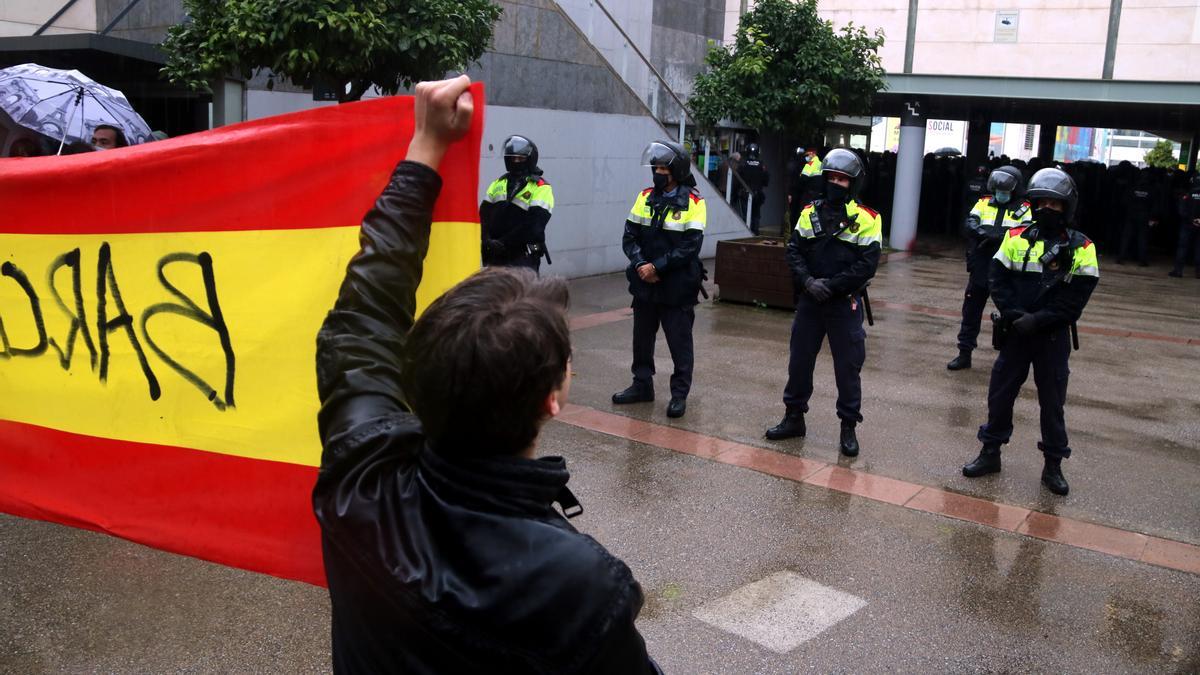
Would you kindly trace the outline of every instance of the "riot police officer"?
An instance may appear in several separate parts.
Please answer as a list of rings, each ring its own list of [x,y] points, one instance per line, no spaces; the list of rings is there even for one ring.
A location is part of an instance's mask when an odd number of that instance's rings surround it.
[[[1132,187],[1122,196],[1124,204],[1124,220],[1117,260],[1117,264],[1122,264],[1131,257],[1136,256],[1140,266],[1148,266],[1148,242],[1150,228],[1157,226],[1161,195],[1150,169],[1143,169],[1139,173]]]
[[[1041,169],[1030,179],[1027,195],[1034,207],[1032,226],[1009,229],[990,266],[990,292],[1000,313],[993,342],[1001,348],[992,370],[988,394],[988,419],[977,435],[983,446],[977,458],[963,467],[963,476],[976,477],[1001,471],[1000,447],[1009,441],[1013,430],[1013,407],[1032,364],[1039,402],[1042,440],[1037,444],[1045,457],[1041,481],[1054,494],[1066,495],[1070,489],[1061,469],[1061,460],[1071,455],[1065,426],[1064,410],[1074,327],[1099,280],[1096,246],[1088,238],[1067,226],[1073,223],[1079,197],[1073,180],[1058,168]]]
[[[1191,178],[1190,188],[1184,195],[1180,202],[1180,214],[1181,218],[1179,236],[1173,269],[1169,272],[1169,276],[1176,277],[1181,277],[1189,256],[1194,261],[1196,278],[1200,278],[1200,175],[1196,175]]]
[[[865,343],[863,293],[869,280],[874,276],[880,257],[883,225],[879,214],[854,200],[863,184],[864,168],[858,156],[848,149],[833,149],[825,157],[822,168],[825,181],[824,198],[813,201],[804,208],[789,241],[786,253],[797,298],[790,344],[788,378],[783,397],[786,412],[781,422],[765,432],[770,441],[806,435],[805,415],[813,389],[813,369],[824,338],[828,335],[837,386],[837,416],[841,419],[840,452],[851,457],[860,453],[855,428],[862,420],[860,371],[865,361]]]
[[[686,401],[692,381],[694,309],[705,273],[699,256],[706,224],[706,206],[692,175],[690,157],[680,145],[668,141],[651,142],[643,154],[643,164],[651,168],[653,185],[639,192],[626,222],[622,242],[624,252],[630,261],[626,274],[633,299],[632,385],[611,397],[614,404],[627,404],[654,400],[653,377],[655,373],[654,348],[659,326],[663,330],[674,366],[670,382],[671,399],[666,411],[669,418],[681,417],[686,412]]]
[[[966,263],[969,277],[962,307],[962,319],[958,339],[958,356],[946,365],[952,371],[970,368],[972,351],[976,348],[982,317],[989,296],[988,279],[990,264],[1007,230],[1015,227],[1030,224],[1033,210],[1029,203],[1018,199],[1024,178],[1016,167],[1004,166],[993,171],[987,178],[986,187],[987,193],[976,202],[969,214],[964,228],[967,239]]]
[[[484,266],[512,266],[527,267],[539,272],[541,257],[549,259],[545,244],[545,228],[552,214],[554,203],[553,191],[538,165],[538,151],[536,145],[524,136],[514,135],[506,139],[503,148],[506,173],[490,184],[480,207],[480,218],[482,238],[482,258]]]
[[[747,148],[746,159],[742,164],[739,171],[748,188],[748,196],[752,198],[750,228],[752,233],[758,235],[762,205],[765,198],[765,189],[769,184],[770,176],[760,157],[760,149],[758,143],[751,143]]]

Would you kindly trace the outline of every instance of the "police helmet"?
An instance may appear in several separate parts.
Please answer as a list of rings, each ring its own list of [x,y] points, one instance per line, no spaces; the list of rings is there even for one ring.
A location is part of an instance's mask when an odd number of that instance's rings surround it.
[[[519,169],[532,170],[536,168],[538,159],[538,151],[536,145],[528,138],[518,135],[512,135],[505,140],[503,151],[506,170],[511,171]],[[524,158],[524,163],[517,159]]]
[[[1002,166],[991,172],[987,180],[987,192],[994,194],[998,191],[1004,191],[1012,193],[1014,196],[1020,194],[1023,181],[1023,176],[1018,168],[1011,166]]]
[[[750,143],[747,147],[747,159],[758,159],[760,152],[760,146],[756,143]]]
[[[1200,174],[1198,174],[1191,177],[1191,186],[1194,188],[1200,188]]]
[[[803,158],[806,153],[806,149],[802,146],[798,146],[795,150],[795,156],[798,158]]]
[[[1074,218],[1078,201],[1078,193],[1073,179],[1066,173],[1060,169],[1054,168],[1045,168],[1036,172],[1030,180],[1026,192],[1026,197],[1036,205],[1036,200],[1040,198],[1048,198],[1061,200],[1065,206],[1065,216],[1068,223],[1074,222]]]
[[[644,151],[642,157],[643,166],[656,167],[663,166],[668,168],[672,177],[677,183],[685,184],[691,176],[691,163],[689,155],[679,144],[669,141],[655,141],[650,143]]]
[[[864,173],[862,162],[857,154],[849,149],[837,148],[829,151],[822,163],[822,174],[837,173],[845,175],[850,179],[849,196],[852,199],[856,197],[863,184]]]

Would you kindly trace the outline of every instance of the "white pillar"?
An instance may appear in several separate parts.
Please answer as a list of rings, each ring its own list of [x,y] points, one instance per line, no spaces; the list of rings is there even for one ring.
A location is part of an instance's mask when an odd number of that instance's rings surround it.
[[[905,103],[901,121],[893,204],[889,243],[892,248],[910,251],[915,240],[919,212],[926,124],[922,101],[913,100]]]

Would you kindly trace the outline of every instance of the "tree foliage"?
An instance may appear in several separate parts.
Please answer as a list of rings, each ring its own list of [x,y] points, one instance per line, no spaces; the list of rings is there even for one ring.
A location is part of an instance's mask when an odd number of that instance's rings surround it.
[[[168,58],[162,73],[173,82],[197,90],[207,90],[211,82],[234,72],[248,78],[258,69],[266,68],[306,88],[322,82],[339,89],[342,101],[359,99],[373,84],[389,95],[420,80],[438,78],[449,70],[462,69],[479,58],[491,40],[494,24],[503,10],[488,0],[183,0],[189,19],[169,30],[163,46]]]
[[[887,85],[878,52],[884,41],[882,29],[870,34],[862,27],[850,24],[837,31],[817,13],[817,0],[761,0],[740,19],[733,46],[711,48],[706,58],[707,70],[696,77],[690,106],[700,125],[712,128],[722,118],[736,119],[756,129],[810,135],[822,127],[828,118],[839,113],[864,114],[869,111],[872,96]]]
[[[1179,160],[1173,153],[1173,144],[1168,140],[1164,139],[1160,139],[1151,150],[1144,155],[1144,160],[1148,166],[1169,169],[1175,168],[1179,165]]]

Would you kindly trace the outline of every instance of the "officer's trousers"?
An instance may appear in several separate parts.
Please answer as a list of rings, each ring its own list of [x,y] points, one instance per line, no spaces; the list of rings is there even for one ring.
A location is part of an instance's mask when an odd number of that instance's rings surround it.
[[[1145,218],[1129,217],[1123,227],[1118,259],[1122,260],[1128,259],[1134,255],[1140,264],[1148,263],[1148,254],[1149,220]]]
[[[653,377],[656,371],[654,357],[656,339],[658,330],[661,325],[673,362],[674,369],[670,379],[671,397],[676,398],[687,398],[691,386],[694,360],[693,343],[694,306],[674,306],[636,299],[632,302],[633,314],[633,356],[632,371],[634,384],[653,391]]]
[[[1181,274],[1190,256],[1194,262],[1197,276],[1200,277],[1200,227],[1191,224],[1190,219],[1186,219],[1180,226],[1179,236],[1174,265],[1174,271]]]
[[[860,372],[865,361],[865,336],[862,302],[843,297],[819,304],[803,293],[798,300],[791,336],[788,380],[784,390],[783,402],[788,409],[807,413],[809,400],[813,391],[813,370],[824,339],[828,334],[838,394],[836,406],[838,418],[858,423],[862,421]]]
[[[1071,455],[1065,426],[1064,411],[1069,373],[1068,362],[1071,350],[1070,329],[1063,327],[1052,332],[1025,336],[1013,334],[1000,351],[992,370],[988,394],[988,422],[979,428],[978,438],[982,443],[1000,445],[1009,442],[1013,429],[1013,407],[1032,364],[1040,409],[1041,442],[1037,446],[1049,457],[1067,458]]]
[[[968,283],[965,292],[962,308],[962,318],[957,340],[959,350],[972,351],[977,347],[977,339],[981,329],[982,315],[986,307],[990,292],[988,287]]]

